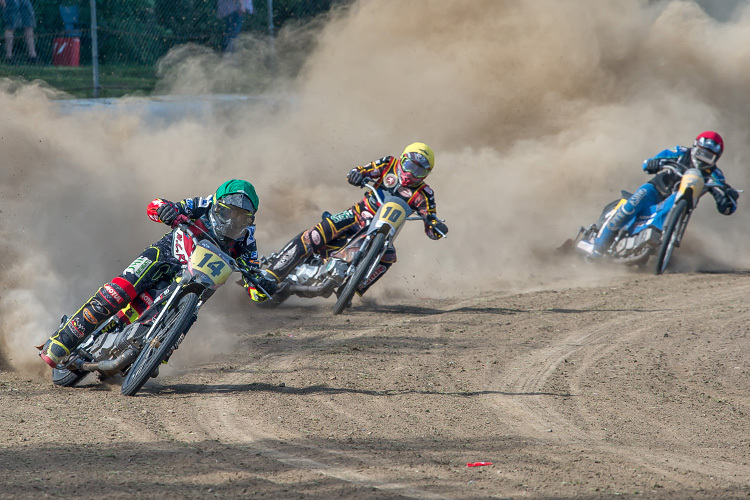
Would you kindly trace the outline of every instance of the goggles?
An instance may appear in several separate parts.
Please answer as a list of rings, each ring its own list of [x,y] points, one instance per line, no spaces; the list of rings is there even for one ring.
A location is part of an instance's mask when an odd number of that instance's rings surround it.
[[[415,177],[421,179],[426,178],[431,169],[429,162],[426,157],[418,153],[407,153],[401,157],[401,164],[402,170],[409,173]]]
[[[216,202],[214,205],[215,214],[221,223],[231,223],[232,226],[242,228],[253,225],[255,218],[255,214],[248,210],[220,202]]]
[[[693,150],[692,154],[695,159],[705,164],[713,166],[718,159],[719,155],[715,152],[705,147],[697,146]]]

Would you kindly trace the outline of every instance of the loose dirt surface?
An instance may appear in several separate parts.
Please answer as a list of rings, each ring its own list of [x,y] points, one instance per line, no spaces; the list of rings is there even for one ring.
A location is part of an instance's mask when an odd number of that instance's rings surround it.
[[[163,373],[132,398],[122,396],[116,383],[100,383],[91,376],[78,388],[61,388],[6,369],[0,372],[2,498],[246,497],[311,499],[628,498],[683,499],[750,498],[750,274],[735,271],[654,276],[635,274],[603,278],[594,286],[574,287],[552,283],[530,293],[490,291],[443,300],[418,297],[401,303],[368,304],[358,300],[344,316],[331,316],[332,301],[297,301],[272,310],[253,307],[231,312],[236,344],[230,355],[216,356],[212,362]],[[490,466],[468,468],[467,462],[490,461]]]

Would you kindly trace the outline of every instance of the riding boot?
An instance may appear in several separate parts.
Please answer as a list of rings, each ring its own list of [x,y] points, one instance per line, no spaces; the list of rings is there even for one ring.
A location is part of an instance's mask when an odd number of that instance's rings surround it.
[[[130,302],[134,296],[134,293],[125,293],[133,288],[128,282],[119,277],[103,286],[74,314],[50,337],[40,349],[40,356],[48,365],[55,368],[87,337],[97,329],[99,325]]]
[[[613,241],[616,233],[606,225],[602,230],[598,237],[594,240],[594,253],[591,257],[597,257],[603,255],[607,250]]]
[[[662,200],[656,187],[650,183],[646,183],[639,188],[627,201],[618,208],[616,212],[610,219],[608,223],[602,230],[600,235],[595,239],[594,250],[600,254],[605,253],[619,231],[630,223],[635,218],[646,211],[651,206]]]
[[[81,340],[75,336],[64,326],[59,329],[56,333],[51,336],[41,348],[39,355],[49,366],[56,368],[62,359],[68,356],[72,350],[80,344]]]
[[[273,258],[270,264],[265,270],[268,276],[281,282],[309,253],[308,247],[304,244],[303,239],[304,231],[288,242],[286,246],[278,252],[277,256]]]

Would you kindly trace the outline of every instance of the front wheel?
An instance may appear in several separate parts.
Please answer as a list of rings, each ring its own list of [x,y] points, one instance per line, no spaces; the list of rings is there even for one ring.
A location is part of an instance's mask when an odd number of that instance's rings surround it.
[[[654,267],[654,274],[659,275],[665,271],[671,259],[674,249],[678,244],[678,239],[681,233],[680,229],[684,220],[687,215],[688,205],[687,200],[682,199],[674,206],[669,215],[662,235],[662,239],[657,258]]]
[[[333,309],[333,315],[339,314],[348,307],[356,291],[364,280],[367,272],[381,255],[381,251],[386,237],[385,233],[378,233],[371,242],[369,249],[366,254],[360,261],[354,273],[346,283]]]
[[[130,396],[135,395],[156,370],[171,351],[173,347],[180,337],[191,324],[197,303],[199,299],[198,295],[194,293],[188,293],[180,299],[178,304],[165,313],[155,335],[144,345],[142,350],[130,369],[122,385],[121,391],[123,395]]]

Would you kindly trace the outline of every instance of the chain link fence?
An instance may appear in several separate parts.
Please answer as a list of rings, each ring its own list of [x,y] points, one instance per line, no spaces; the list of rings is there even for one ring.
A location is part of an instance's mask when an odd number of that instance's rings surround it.
[[[22,28],[15,29],[11,44],[5,22],[0,77],[19,77],[29,81],[39,79],[58,89],[79,97],[112,97],[127,94],[147,94],[154,90],[157,79],[158,63],[171,50],[180,46],[195,47],[220,55],[235,52],[240,41],[248,37],[262,41],[272,49],[274,37],[284,25],[291,22],[306,23],[335,7],[347,5],[351,0],[31,0],[36,20],[32,44]],[[270,73],[276,65],[277,53],[266,50],[266,65]],[[21,4],[29,0],[6,0],[6,10],[13,4]]]

